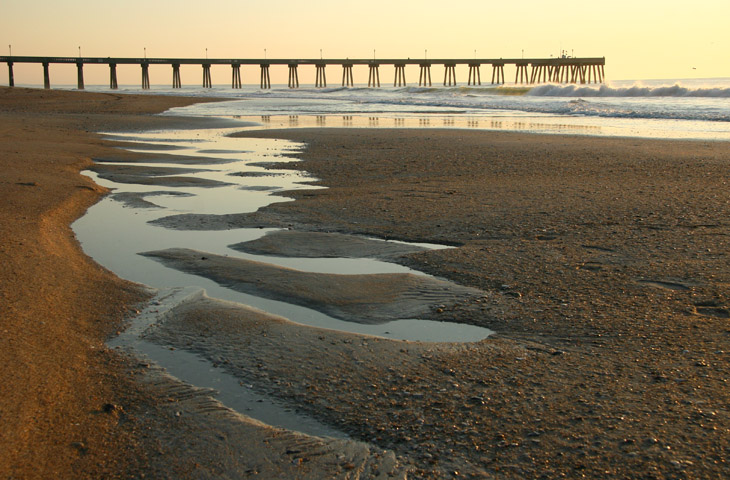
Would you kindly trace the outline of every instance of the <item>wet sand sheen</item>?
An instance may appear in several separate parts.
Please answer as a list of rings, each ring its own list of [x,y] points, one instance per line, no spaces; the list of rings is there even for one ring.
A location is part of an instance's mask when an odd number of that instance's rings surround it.
[[[482,291],[427,277],[404,274],[339,275],[304,272],[249,260],[220,256],[188,249],[169,249],[164,251],[146,252],[142,255],[154,258],[173,268],[209,278],[231,289],[264,297],[288,302],[320,311],[336,318],[352,322],[370,324],[384,323],[398,319],[434,318],[432,311],[440,304],[441,308],[452,307],[457,303],[483,296]]]

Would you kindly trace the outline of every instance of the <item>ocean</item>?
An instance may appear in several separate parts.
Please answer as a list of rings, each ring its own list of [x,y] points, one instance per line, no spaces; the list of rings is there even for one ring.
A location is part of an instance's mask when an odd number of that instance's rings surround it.
[[[730,78],[707,79],[633,80],[608,82],[600,85],[569,85],[545,84],[530,87],[510,84],[495,86],[420,87],[416,86],[370,88],[366,86],[318,88],[307,86],[291,90],[285,85],[273,85],[271,89],[263,90],[256,85],[246,85],[241,89],[233,89],[223,84],[206,89],[192,86],[175,89],[165,86],[154,86],[145,92],[137,86],[120,86],[119,92],[183,95],[230,98],[227,102],[202,104],[191,107],[171,110],[170,114],[247,118],[266,127],[301,127],[305,126],[338,127],[471,128],[491,130],[507,130],[553,134],[603,135],[610,136],[671,139],[730,140]],[[86,87],[94,91],[109,91],[105,86]]]

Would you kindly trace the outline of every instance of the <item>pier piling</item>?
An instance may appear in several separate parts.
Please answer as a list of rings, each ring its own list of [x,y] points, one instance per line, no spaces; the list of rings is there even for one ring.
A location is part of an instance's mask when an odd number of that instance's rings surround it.
[[[405,64],[399,63],[394,65],[395,67],[395,72],[394,87],[406,86],[405,68]]]
[[[289,67],[288,87],[292,89],[299,88],[298,69],[298,64],[289,64],[288,69]]]
[[[110,84],[109,82],[110,89],[114,90],[118,89],[117,72],[116,67],[118,66],[114,63],[110,63],[109,65],[110,71]]]
[[[42,65],[43,65],[44,73],[44,89],[49,89],[51,88],[50,84],[49,63],[47,62],[43,62]]]
[[[526,83],[528,80],[528,63],[516,63],[516,69],[515,84],[519,83],[522,84]]]
[[[545,77],[546,65],[533,63],[531,67],[530,84],[541,83],[545,81]]]
[[[369,72],[368,87],[376,87],[374,86],[380,87],[379,64],[370,63],[369,66]]]
[[[263,89],[271,89],[270,74],[270,64],[261,64],[260,67],[261,71],[260,88]]]
[[[174,64],[172,65],[173,69],[173,77],[172,88],[174,89],[178,88],[182,88],[181,85],[180,68],[180,64]]]
[[[145,62],[143,62],[142,64],[141,62],[142,76],[142,89],[146,89],[145,90],[150,88],[149,71],[149,63]]]
[[[204,64],[202,65],[203,71],[203,88],[212,88],[211,71],[211,64]]]
[[[491,84],[505,84],[504,69],[504,63],[494,63],[493,65],[492,80]]]
[[[554,67],[553,72],[553,82],[558,83],[571,83],[570,76],[570,72],[569,67],[570,66],[566,65],[559,64]]]
[[[579,78],[581,84],[585,83],[585,66],[570,66],[570,83],[578,83]]]
[[[78,62],[76,63],[77,67],[77,89],[82,90],[84,89],[84,85],[83,66],[83,62]]]
[[[316,66],[316,74],[315,87],[320,88],[327,87],[326,74],[325,69],[326,71],[326,64],[321,64],[319,62]]]
[[[353,75],[352,71],[353,65],[351,64],[343,64],[343,70],[342,85],[343,87],[348,86],[354,86]]]
[[[455,86],[457,85],[455,69],[455,64],[445,64],[444,81],[444,86]]]
[[[14,79],[13,66],[13,62],[7,62],[8,67],[9,81],[9,87],[14,87]]]
[[[234,63],[230,66],[232,66],[232,89],[238,89],[242,88],[242,84],[240,68],[240,64]]]
[[[427,63],[420,64],[419,86],[427,86],[432,87],[431,76],[431,72],[430,70],[431,64]]]
[[[480,68],[480,64],[469,64],[469,72],[468,85],[481,85]]]

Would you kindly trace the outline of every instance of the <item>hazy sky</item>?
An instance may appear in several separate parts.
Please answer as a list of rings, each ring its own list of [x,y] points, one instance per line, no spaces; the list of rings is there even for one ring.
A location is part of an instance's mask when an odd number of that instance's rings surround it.
[[[637,0],[589,1],[525,0],[520,1],[346,0],[202,0],[3,0],[0,9],[0,53],[7,54],[11,44],[13,55],[78,56],[80,45],[82,56],[142,57],[145,47],[148,57],[204,57],[207,51],[209,58],[261,58],[266,48],[267,58],[318,58],[322,49],[324,57],[371,58],[374,50],[379,58],[422,58],[426,49],[429,57],[473,58],[475,52],[481,58],[558,56],[562,48],[577,56],[606,57],[606,77],[616,79],[730,77],[730,1],[651,1]],[[42,84],[42,66],[15,65],[16,83]],[[75,84],[76,67],[52,65],[51,83]],[[108,84],[108,66],[86,66],[86,83]],[[141,74],[138,66],[119,67],[119,83],[139,83]],[[171,83],[171,67],[151,67],[151,83]],[[201,68],[182,67],[183,84],[194,84],[202,82]],[[214,83],[230,83],[230,67],[213,67]],[[243,83],[258,83],[258,67],[243,67]],[[272,67],[272,82],[286,84],[287,68]],[[300,82],[313,83],[314,67],[300,67]],[[330,84],[341,81],[341,68],[329,67],[327,73]],[[355,68],[355,82],[367,82],[367,67]],[[393,80],[390,68],[381,67],[381,79],[385,84]],[[7,85],[7,68],[0,64],[0,84]],[[418,69],[406,73],[410,84],[418,80]],[[490,67],[483,67],[482,78],[491,78]],[[460,71],[459,82],[466,81],[466,74]],[[508,82],[513,71],[506,72]]]

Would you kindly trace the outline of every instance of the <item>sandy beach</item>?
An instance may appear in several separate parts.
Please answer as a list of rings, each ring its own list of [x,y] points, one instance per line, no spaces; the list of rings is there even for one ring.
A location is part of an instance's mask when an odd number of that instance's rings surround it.
[[[296,201],[273,204],[254,214],[168,219],[167,228],[286,227],[299,232],[352,234],[453,245],[452,249],[373,253],[431,274],[462,289],[447,305],[431,302],[428,317],[488,327],[498,333],[487,339],[468,344],[435,344],[394,341],[305,327],[234,304],[202,297],[177,307],[146,335],[150,341],[202,355],[245,382],[350,435],[351,440],[321,439],[267,427],[221,407],[209,392],[182,385],[150,365],[107,348],[104,342],[153,296],[141,286],[122,281],[84,256],[68,225],[106,192],[78,173],[99,158],[137,159],[93,132],[201,125],[197,120],[151,115],[202,99],[103,94],[1,88],[0,97],[2,183],[0,289],[2,392],[0,396],[0,476],[11,478],[343,478],[724,478],[730,475],[729,361],[730,273],[727,254],[729,206],[730,147],[725,143],[529,135],[500,132],[445,130],[302,129],[246,133],[307,142],[302,162],[284,164],[313,174],[328,189],[288,192]],[[277,272],[218,259],[215,270],[192,261],[190,252],[155,252],[209,278],[267,275],[266,288],[280,297],[318,283],[310,279],[287,286]],[[292,236],[249,247],[284,254],[304,255],[312,237]],[[172,171],[143,174],[131,167],[106,168],[103,173],[149,182]],[[360,284],[348,288],[376,297],[385,288]],[[362,250],[363,246],[344,246],[331,239],[334,250]],[[321,302],[314,290],[301,301]],[[345,285],[335,301],[350,296]]]

